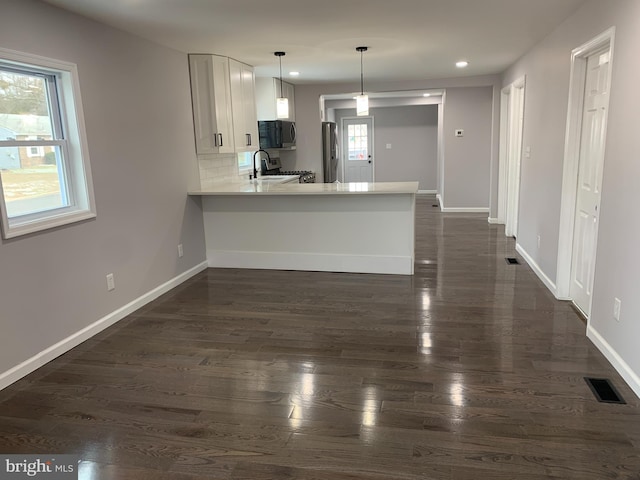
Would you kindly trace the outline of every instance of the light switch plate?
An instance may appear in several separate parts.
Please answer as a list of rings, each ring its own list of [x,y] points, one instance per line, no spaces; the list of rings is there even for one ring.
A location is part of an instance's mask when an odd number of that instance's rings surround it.
[[[615,321],[620,321],[621,299],[615,298],[614,301],[614,307],[613,311]]]
[[[115,288],[115,282],[113,273],[111,273],[106,276],[107,286],[107,290],[109,291],[113,291]]]

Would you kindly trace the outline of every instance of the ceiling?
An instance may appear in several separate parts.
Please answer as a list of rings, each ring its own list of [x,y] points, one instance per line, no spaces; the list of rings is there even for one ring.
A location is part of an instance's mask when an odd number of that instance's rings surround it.
[[[41,0],[180,51],[196,53],[214,53],[229,56],[255,66],[257,76],[278,76],[278,61],[273,52],[279,50],[286,52],[283,62],[283,75],[295,84],[360,81],[360,54],[354,49],[358,46],[369,46],[364,56],[365,81],[407,81],[500,73],[549,33],[580,6],[582,0],[265,0]],[[454,64],[463,58],[471,63],[466,69],[457,69]],[[302,72],[297,79],[288,78],[291,70]]]

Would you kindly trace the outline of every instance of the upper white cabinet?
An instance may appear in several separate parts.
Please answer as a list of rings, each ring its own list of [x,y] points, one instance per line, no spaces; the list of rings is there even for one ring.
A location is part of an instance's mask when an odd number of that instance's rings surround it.
[[[259,149],[259,137],[257,121],[254,72],[253,67],[229,58],[229,67],[232,105],[233,125],[235,144],[235,151],[240,152],[253,151]]]
[[[194,121],[196,150],[197,154],[234,153],[234,142],[232,118],[232,105],[229,66],[229,58],[215,55],[191,54],[189,58],[192,100]]]
[[[276,100],[280,95],[280,80],[276,78],[264,77],[259,77],[255,79],[257,108],[257,120],[278,120],[276,112]],[[286,82],[282,82],[282,93],[283,97],[288,99],[289,109],[288,117],[279,119],[290,121],[295,121],[295,105],[294,86]]]

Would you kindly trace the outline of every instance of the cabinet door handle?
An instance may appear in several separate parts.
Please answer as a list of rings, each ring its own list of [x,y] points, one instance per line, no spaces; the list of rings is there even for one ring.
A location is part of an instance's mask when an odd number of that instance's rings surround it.
[[[223,137],[222,133],[220,133],[218,134],[219,138],[219,145],[220,147],[224,146],[223,143]]]
[[[251,146],[251,134],[247,134],[249,133],[245,134],[246,136],[246,146]]]
[[[218,143],[218,133],[217,135],[214,131],[213,135],[214,143],[214,147],[218,147],[219,146]]]

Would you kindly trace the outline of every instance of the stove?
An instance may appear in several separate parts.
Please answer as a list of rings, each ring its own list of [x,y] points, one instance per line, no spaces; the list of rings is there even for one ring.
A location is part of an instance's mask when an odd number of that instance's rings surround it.
[[[316,175],[315,172],[303,170],[282,170],[280,162],[278,158],[269,158],[268,161],[262,158],[261,165],[261,173],[263,176],[274,175],[295,175],[299,176],[299,183],[315,183],[316,179]]]
[[[298,170],[289,171],[285,170],[285,171],[280,170],[279,174],[284,175],[299,175],[299,183],[315,183],[316,177],[315,172],[310,171]]]

